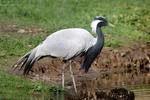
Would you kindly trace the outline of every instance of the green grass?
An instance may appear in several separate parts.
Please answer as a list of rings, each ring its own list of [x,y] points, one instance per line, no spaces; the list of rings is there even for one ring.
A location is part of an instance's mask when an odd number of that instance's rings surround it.
[[[59,96],[62,95],[62,99],[63,97],[63,92],[60,94],[57,93],[62,91],[61,87],[51,87],[47,86],[42,83],[36,83],[29,80],[23,77],[20,77],[14,76],[5,72],[1,70],[0,71],[0,100],[36,100],[34,99],[41,100],[49,100],[47,99],[52,98],[54,97],[50,97],[50,95],[51,94],[55,94]],[[54,96],[52,95],[51,95],[51,96]]]
[[[0,0],[0,21],[7,21],[16,23],[23,26],[28,25],[34,25],[42,27],[51,34],[53,32],[61,29],[73,27],[79,27],[84,28],[90,31],[90,23],[93,19],[96,16],[100,15],[104,16],[112,23],[117,27],[115,28],[106,27],[103,29],[105,36],[105,46],[111,47],[115,47],[127,45],[138,41],[150,41],[150,36],[146,33],[150,32],[149,26],[150,28],[149,22],[150,24],[150,6],[149,8],[150,3],[149,0],[116,0],[83,0],[54,0],[56,1],[50,0]]]
[[[93,19],[95,16],[102,15],[106,17],[109,21],[115,25],[116,25],[116,28],[112,29],[107,27],[104,31],[105,34],[109,34],[111,35],[113,39],[110,39],[106,37],[106,46],[110,46],[111,41],[112,42],[119,42],[117,36],[119,35],[126,40],[133,41],[129,39],[128,38],[132,37],[134,42],[134,40],[140,41],[141,40],[146,40],[150,39],[147,34],[144,33],[149,32],[150,32],[149,27],[150,19],[149,14],[150,16],[150,6],[149,8],[150,3],[149,0],[112,0],[79,0],[29,0],[0,0],[0,13],[1,13],[0,17],[0,21],[8,21],[17,23],[21,25],[36,25],[40,26],[49,31],[52,32],[62,29],[72,27],[79,27],[84,28],[90,31],[90,23]],[[117,44],[122,45],[122,44],[117,43]],[[120,42],[124,42],[124,40]]]
[[[10,74],[5,74],[7,73],[0,70],[0,100],[21,100],[25,99],[25,100],[33,98],[36,98],[36,96],[39,97],[37,96],[41,97],[42,96],[42,92],[44,92],[45,91],[43,86],[40,84],[32,82],[22,77],[17,77]],[[35,91],[34,89],[36,85],[40,87],[41,87],[41,91]]]
[[[9,56],[10,57],[16,55],[21,56],[30,49],[27,48],[27,44],[32,45],[32,48],[39,44],[43,40],[45,39],[48,34],[50,34],[55,31],[66,28],[75,27],[85,28],[91,32],[90,24],[94,17],[100,15],[104,16],[112,23],[116,26],[115,28],[105,27],[103,28],[103,32],[105,35],[105,46],[110,47],[116,47],[127,46],[139,41],[150,41],[150,35],[147,33],[150,33],[150,24],[149,26],[150,20],[150,4],[149,0],[113,0],[76,0],[55,0],[57,1],[49,0],[0,0],[0,22],[6,22],[17,23],[18,27],[29,26],[39,26],[44,28],[45,32],[50,32],[47,34],[43,34],[29,35],[21,40],[11,35],[2,35],[0,38],[0,48],[1,52],[0,54],[0,58]]]
[[[0,26],[0,66],[8,66],[11,64],[8,62],[3,62],[6,58],[7,60],[20,57],[30,50],[36,46],[47,37],[51,33],[61,29],[73,27],[77,27],[86,29],[91,32],[90,25],[91,22],[95,16],[99,16],[101,15],[107,18],[109,22],[110,22],[116,26],[115,28],[105,27],[103,28],[103,32],[105,36],[105,46],[108,47],[113,47],[113,48],[131,45],[139,41],[150,41],[150,34],[149,36],[150,30],[150,4],[149,0],[0,0],[0,23],[4,22],[9,23],[16,23],[18,28],[22,28],[25,26],[38,26],[44,29],[46,31],[42,33],[32,34],[22,34],[15,32],[9,34],[1,32],[2,28]],[[36,86],[36,84],[24,78],[17,77],[9,74],[5,74],[5,72],[0,71],[0,99],[5,99],[11,98],[20,100],[22,96],[22,98],[29,99],[25,97],[27,96],[32,97],[32,87]],[[40,84],[39,86],[43,88],[44,85]],[[41,95],[41,91],[39,94]],[[6,96],[3,95],[6,94]],[[4,96],[4,98],[1,97]]]
[[[26,52],[27,52],[33,48],[34,47],[38,45],[46,36],[46,34],[38,34],[36,35],[32,35],[27,37],[23,39],[22,40],[18,38],[15,36],[15,37],[7,35],[1,35],[0,40],[0,52],[1,50],[0,54],[0,58],[8,58],[14,56],[21,56]],[[32,45],[31,46],[29,49],[28,45]]]

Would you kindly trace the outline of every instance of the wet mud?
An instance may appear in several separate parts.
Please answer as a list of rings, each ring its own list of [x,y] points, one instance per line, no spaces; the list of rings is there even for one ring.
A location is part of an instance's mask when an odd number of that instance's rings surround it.
[[[88,92],[84,92],[84,93],[80,91],[82,93],[77,93],[79,94],[75,96],[69,95],[71,93],[67,93],[67,95],[65,97],[66,100],[135,100],[135,95],[134,93],[123,88],[116,88],[106,91],[102,90],[104,91],[96,91],[96,92],[92,94]]]

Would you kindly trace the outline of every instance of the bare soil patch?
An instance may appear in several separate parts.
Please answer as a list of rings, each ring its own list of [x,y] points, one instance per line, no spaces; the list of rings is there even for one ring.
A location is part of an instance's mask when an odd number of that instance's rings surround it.
[[[12,23],[6,22],[1,22],[0,25],[0,32],[4,34],[18,33],[23,34],[33,34],[43,32],[45,31],[40,27],[36,26],[28,26],[20,27],[17,25]]]

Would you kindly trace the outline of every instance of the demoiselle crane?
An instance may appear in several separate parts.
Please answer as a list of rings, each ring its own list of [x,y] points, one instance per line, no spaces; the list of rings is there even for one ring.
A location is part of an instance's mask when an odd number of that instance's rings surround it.
[[[74,86],[75,91],[77,94],[77,91],[75,81],[72,70],[72,59],[80,54],[84,56],[84,60],[82,61],[81,68],[85,69],[85,72],[89,72],[88,71],[91,65],[94,60],[98,55],[101,51],[103,47],[104,43],[104,36],[101,30],[101,27],[104,26],[109,26],[114,27],[114,25],[110,24],[104,17],[100,16],[96,16],[92,22],[91,25],[92,31],[95,33],[97,33],[97,38],[94,38],[87,30],[79,28],[70,28],[57,31],[47,37],[43,42],[26,54],[21,58],[13,65],[14,69],[16,69],[19,65],[21,70],[25,64],[24,72],[23,73],[24,75],[28,74],[34,63],[44,57],[58,57],[63,58],[64,66],[63,64],[62,73],[62,86],[64,90],[64,75],[65,65],[68,60],[70,63],[70,71]]]

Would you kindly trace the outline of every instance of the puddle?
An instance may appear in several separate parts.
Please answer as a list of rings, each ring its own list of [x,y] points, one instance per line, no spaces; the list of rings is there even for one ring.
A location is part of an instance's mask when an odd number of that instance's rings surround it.
[[[77,95],[79,96],[74,95],[74,93],[68,92],[67,97],[66,95],[67,100],[92,100],[90,99],[97,100],[103,99],[106,100],[150,100],[150,77],[149,73],[142,73],[136,74],[136,75],[132,73],[122,72],[117,72],[113,71],[115,72],[95,73],[100,76],[98,76],[93,79],[89,79],[89,81],[87,78],[83,79],[78,79],[77,77],[78,81],[77,84],[79,93]],[[114,90],[116,94],[117,92],[117,95],[115,94],[115,99],[110,99],[110,94],[114,96],[114,92],[113,94],[111,94]],[[108,97],[106,98],[102,98],[103,96]],[[67,90],[69,91],[73,91],[73,89],[71,90]],[[118,98],[118,97],[122,97],[123,98]],[[135,99],[133,98],[135,95]],[[99,96],[100,94],[101,96],[101,97]],[[86,77],[85,75],[84,77]],[[132,98],[129,98],[130,97]]]
[[[144,85],[135,86],[131,86],[131,91],[133,91],[136,97],[136,99],[134,100],[150,100],[150,84],[142,84]]]
[[[49,100],[150,100],[150,84],[146,84],[142,83],[144,81],[142,81],[137,84],[132,84],[137,82],[129,82],[129,80],[128,80],[124,81],[125,80],[123,79],[120,79],[118,78],[119,81],[115,82],[116,80],[117,79],[113,80],[112,79],[115,76],[111,76],[111,78],[105,78],[101,75],[94,80],[83,80],[79,82],[79,79],[77,83],[78,85],[78,92],[76,95],[74,92],[73,86],[68,86],[72,84],[69,84],[65,86],[68,88],[64,88],[67,90],[66,91],[62,93],[56,93],[50,96],[52,98]],[[141,79],[137,80],[135,81],[141,81],[139,80]],[[125,82],[124,83],[121,81],[122,80]],[[121,77],[119,74],[118,77]],[[116,75],[115,77],[117,77]],[[147,78],[149,78],[148,76]],[[111,80],[111,83],[110,81]]]

